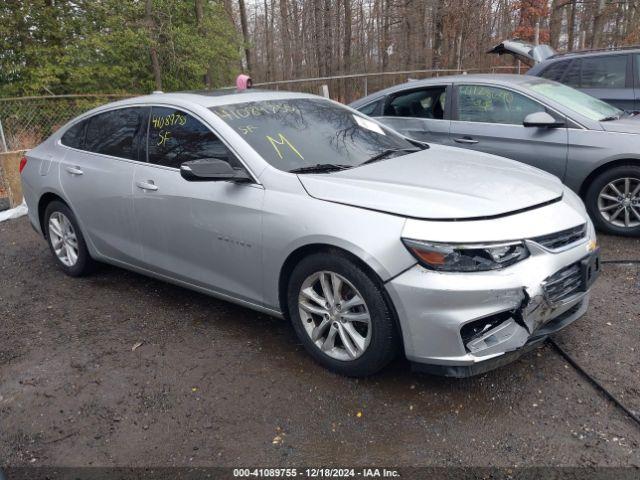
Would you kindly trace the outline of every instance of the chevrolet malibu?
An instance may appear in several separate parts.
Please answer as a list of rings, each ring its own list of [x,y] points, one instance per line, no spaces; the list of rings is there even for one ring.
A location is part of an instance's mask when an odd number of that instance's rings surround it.
[[[290,320],[306,351],[323,366],[350,377],[374,374],[401,352],[423,371],[452,376],[467,376],[494,368],[511,360],[583,315],[588,307],[590,288],[599,271],[595,232],[581,199],[552,175],[532,167],[492,155],[409,140],[357,111],[320,97],[293,93],[250,91],[239,93],[159,93],[106,105],[78,117],[28,153],[19,166],[31,225],[46,238],[57,265],[70,276],[87,275],[98,261],[109,263]]]

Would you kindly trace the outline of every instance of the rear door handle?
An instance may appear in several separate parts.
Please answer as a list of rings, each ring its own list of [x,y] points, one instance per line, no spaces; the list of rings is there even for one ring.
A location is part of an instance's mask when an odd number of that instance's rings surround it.
[[[153,180],[149,180],[145,181],[137,181],[136,184],[137,187],[143,190],[156,191],[158,190],[158,186],[154,184]]]
[[[454,140],[456,143],[467,144],[476,144],[480,142],[470,137],[462,137],[460,138],[454,138]]]
[[[73,175],[83,175],[83,171],[80,167],[76,166],[67,166],[65,168],[67,172]]]

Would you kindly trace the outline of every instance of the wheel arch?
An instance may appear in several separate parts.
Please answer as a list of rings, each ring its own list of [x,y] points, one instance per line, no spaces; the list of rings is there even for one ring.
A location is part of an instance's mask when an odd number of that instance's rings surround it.
[[[581,184],[579,192],[580,197],[584,200],[588,189],[595,179],[604,172],[613,168],[624,166],[633,166],[640,167],[640,158],[633,158],[625,157],[611,160],[599,166],[591,172],[589,174]]]
[[[296,265],[303,259],[311,255],[318,253],[331,253],[343,256],[352,261],[361,268],[366,275],[378,284],[392,313],[395,324],[398,330],[399,338],[404,338],[402,334],[402,327],[394,304],[384,285],[384,281],[376,270],[360,257],[354,253],[344,248],[334,245],[326,243],[310,243],[297,248],[290,253],[285,260],[280,271],[278,282],[278,298],[280,310],[285,318],[289,319],[287,300],[287,288],[290,277]],[[403,342],[401,342],[403,351],[404,349]]]
[[[58,194],[53,192],[45,192],[40,198],[38,202],[38,219],[42,234],[46,239],[47,235],[46,229],[44,223],[44,215],[47,207],[51,202],[55,201],[59,201],[63,203],[68,207],[71,208],[68,202]]]

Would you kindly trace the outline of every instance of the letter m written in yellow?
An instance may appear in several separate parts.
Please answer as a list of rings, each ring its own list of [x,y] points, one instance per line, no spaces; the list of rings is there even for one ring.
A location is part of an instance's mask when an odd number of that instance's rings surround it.
[[[280,147],[287,146],[296,154],[302,159],[304,160],[304,157],[300,153],[290,142],[284,135],[280,133],[277,140],[274,138],[268,135],[266,137],[276,151],[280,159],[283,159],[283,156]]]

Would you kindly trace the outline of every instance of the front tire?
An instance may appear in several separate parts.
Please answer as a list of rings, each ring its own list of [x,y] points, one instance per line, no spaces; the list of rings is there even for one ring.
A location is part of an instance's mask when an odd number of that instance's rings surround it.
[[[339,252],[331,253],[317,253],[303,259],[294,269],[289,279],[287,299],[288,313],[298,337],[309,354],[319,363],[330,370],[343,375],[357,377],[367,376],[378,372],[393,360],[398,350],[399,339],[392,309],[380,284],[347,256]]]
[[[640,236],[640,166],[626,165],[609,169],[596,177],[587,190],[585,197],[585,202],[589,213],[597,229],[605,233],[627,236]]]
[[[93,270],[95,263],[88,252],[85,241],[74,214],[67,205],[59,201],[53,201],[46,207],[44,218],[47,240],[56,262],[67,275],[74,277],[86,275]]]

